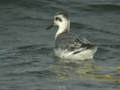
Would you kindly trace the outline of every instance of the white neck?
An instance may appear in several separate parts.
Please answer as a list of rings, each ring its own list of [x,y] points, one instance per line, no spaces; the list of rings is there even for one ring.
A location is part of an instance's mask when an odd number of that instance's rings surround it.
[[[70,28],[70,23],[67,23],[59,25],[57,32],[55,36],[55,40],[61,33],[65,32],[69,32]]]

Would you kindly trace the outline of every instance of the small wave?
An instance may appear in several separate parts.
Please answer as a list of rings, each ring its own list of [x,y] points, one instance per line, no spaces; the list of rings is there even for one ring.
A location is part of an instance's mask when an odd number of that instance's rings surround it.
[[[30,52],[35,51],[39,51],[39,53],[42,52],[40,53],[45,52],[46,54],[48,50],[49,52],[52,48],[45,46],[47,45],[42,44],[40,45],[32,45],[24,46],[16,48],[18,50],[25,52],[25,51],[29,52],[32,51]]]
[[[7,49],[3,51],[4,50],[1,50],[0,55],[1,55],[0,59],[5,60],[11,59],[15,59],[23,57],[23,58],[27,56],[27,57],[31,56],[44,55],[49,55],[50,53],[51,51],[52,53],[52,47],[48,47],[44,45],[30,45],[26,46],[23,46],[12,49]]]
[[[88,27],[87,30],[100,32],[106,34],[115,35],[116,36],[120,36],[120,34],[118,33],[108,31],[101,29],[94,28],[92,27]]]
[[[120,5],[112,4],[90,4],[92,5],[88,5],[88,7],[94,10],[109,11],[119,11],[120,9]]]
[[[77,28],[82,29],[87,27],[85,24],[73,22],[70,24],[74,26],[73,27]]]

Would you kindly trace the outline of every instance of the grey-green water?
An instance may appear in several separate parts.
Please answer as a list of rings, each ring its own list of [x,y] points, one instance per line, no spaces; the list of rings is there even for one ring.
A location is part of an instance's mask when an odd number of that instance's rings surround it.
[[[0,0],[0,90],[102,90],[120,90],[120,72],[116,68],[120,66],[120,0]],[[59,59],[55,58],[53,53],[54,45],[54,36],[56,31],[55,29],[46,31],[46,27],[51,23],[54,15],[61,10],[65,10],[69,13],[71,20],[71,32],[81,35],[85,37],[89,40],[93,42],[98,46],[98,50],[95,56],[95,59],[90,61],[85,61],[77,63],[66,63]]]

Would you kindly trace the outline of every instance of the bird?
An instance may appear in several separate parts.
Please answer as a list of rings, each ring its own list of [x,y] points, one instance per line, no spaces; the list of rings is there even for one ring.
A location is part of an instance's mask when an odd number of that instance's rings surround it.
[[[62,12],[64,11],[57,13],[54,17],[53,23],[49,26],[48,26],[47,30],[52,28],[53,26],[57,26],[57,30],[58,29],[55,35],[55,46],[54,50],[55,56],[62,59],[73,60],[87,60],[92,59],[94,58],[94,54],[95,54],[97,50],[97,46],[93,44],[89,41],[86,39],[80,39],[80,37],[76,35],[73,35],[70,31],[70,18],[67,12]]]

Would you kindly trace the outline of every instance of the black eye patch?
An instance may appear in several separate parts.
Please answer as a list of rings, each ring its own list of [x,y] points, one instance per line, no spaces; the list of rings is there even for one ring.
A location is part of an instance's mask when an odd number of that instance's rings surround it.
[[[57,21],[63,22],[61,21],[63,20],[58,17],[55,18],[56,20]]]

